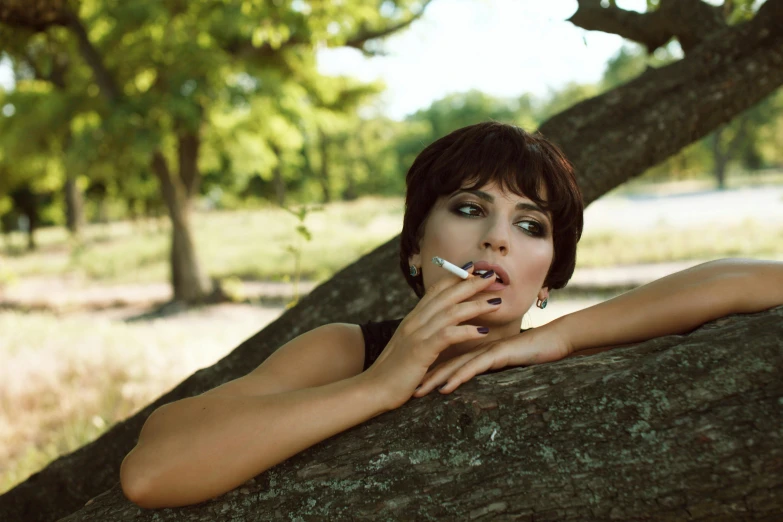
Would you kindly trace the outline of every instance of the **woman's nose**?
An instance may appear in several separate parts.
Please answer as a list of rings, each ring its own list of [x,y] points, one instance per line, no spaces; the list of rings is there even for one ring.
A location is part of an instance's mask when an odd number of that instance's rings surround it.
[[[508,251],[508,231],[504,223],[500,222],[500,220],[496,220],[490,224],[490,228],[486,232],[482,242],[482,248],[496,250],[505,255]]]

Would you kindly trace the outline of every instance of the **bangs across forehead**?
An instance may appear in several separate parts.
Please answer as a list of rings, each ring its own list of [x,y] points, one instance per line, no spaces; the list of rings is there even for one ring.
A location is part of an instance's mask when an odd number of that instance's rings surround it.
[[[456,141],[432,166],[429,178],[431,185],[430,189],[439,195],[450,195],[461,189],[470,190],[479,189],[494,182],[503,191],[531,199],[545,210],[549,210],[549,206],[545,198],[545,194],[551,194],[545,174],[547,163],[541,150],[535,143],[527,143],[522,136],[507,135],[514,133],[504,132],[482,133],[479,140],[472,140],[469,134]]]

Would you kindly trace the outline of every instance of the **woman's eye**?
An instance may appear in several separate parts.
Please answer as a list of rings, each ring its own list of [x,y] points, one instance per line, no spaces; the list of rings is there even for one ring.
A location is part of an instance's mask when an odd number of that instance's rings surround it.
[[[481,211],[482,210],[478,207],[474,205],[469,205],[465,204],[467,205],[461,205],[455,208],[460,213],[465,215],[474,216],[478,215]],[[472,213],[469,211],[473,210],[477,212],[478,213]],[[465,212],[464,209],[469,209]]]
[[[543,227],[538,223],[534,221],[520,221],[520,228],[522,228],[530,233],[534,235],[542,235],[543,231]]]
[[[544,227],[539,223],[535,221],[526,220],[524,221],[518,221],[519,227],[528,233],[534,236],[544,236]],[[482,208],[474,204],[461,204],[463,205],[458,205],[453,209],[459,214],[468,217],[477,217],[483,212]]]

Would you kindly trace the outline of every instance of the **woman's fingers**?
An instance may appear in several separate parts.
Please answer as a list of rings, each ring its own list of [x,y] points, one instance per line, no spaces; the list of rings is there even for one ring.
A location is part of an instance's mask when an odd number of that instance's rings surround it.
[[[440,390],[441,394],[447,394],[452,392],[458,388],[461,384],[468,381],[474,377],[492,369],[500,369],[507,366],[507,354],[501,349],[497,348],[484,351],[461,366],[450,376]]]
[[[503,368],[508,366],[509,359],[508,352],[500,344],[495,346],[467,353],[449,360],[425,375],[419,388],[414,392],[414,396],[421,397],[437,388],[441,394],[447,394],[453,392],[463,383],[468,381],[474,377],[490,370]]]
[[[430,339],[435,342],[444,341],[449,339],[440,339],[439,335],[451,328],[457,328],[462,329],[468,327],[473,329],[484,335],[489,331],[486,328],[474,325],[474,326],[462,324],[482,315],[495,312],[502,304],[484,299],[478,299],[464,302],[453,305],[440,311],[425,324],[420,330],[421,337],[425,339]],[[470,339],[477,338],[474,336],[469,336]],[[455,344],[454,341],[448,344]]]
[[[469,352],[461,355],[442,363],[425,375],[419,388],[414,393],[414,397],[421,397],[448,382],[451,377],[461,368],[470,361],[487,351],[489,348]]]
[[[450,286],[442,290],[435,296],[425,303],[420,302],[420,311],[417,315],[419,326],[424,326],[431,322],[435,316],[446,309],[464,301],[482,291],[493,284],[495,280],[492,274],[488,278],[473,276],[463,281],[454,282],[449,280]]]
[[[451,276],[445,277],[430,287],[425,290],[425,293],[420,300],[418,304],[421,308],[426,308],[430,303],[432,301],[444,291],[463,282],[468,281],[475,277],[472,275],[475,268],[472,264],[466,271],[469,273],[469,277],[465,281],[456,276]]]

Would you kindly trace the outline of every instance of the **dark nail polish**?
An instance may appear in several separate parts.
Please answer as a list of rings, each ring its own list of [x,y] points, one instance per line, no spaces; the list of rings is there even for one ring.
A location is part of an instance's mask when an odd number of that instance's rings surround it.
[[[494,276],[495,274],[494,270],[490,270],[480,277],[486,279]]]
[[[482,334],[485,334],[489,332],[489,328],[487,327],[477,327],[478,332]]]
[[[493,298],[486,301],[490,304],[495,305],[501,304],[502,300],[501,298],[497,297],[498,298]]]
[[[473,262],[471,261],[469,262],[460,268],[464,269],[462,270],[468,270],[472,265],[473,267]]]

